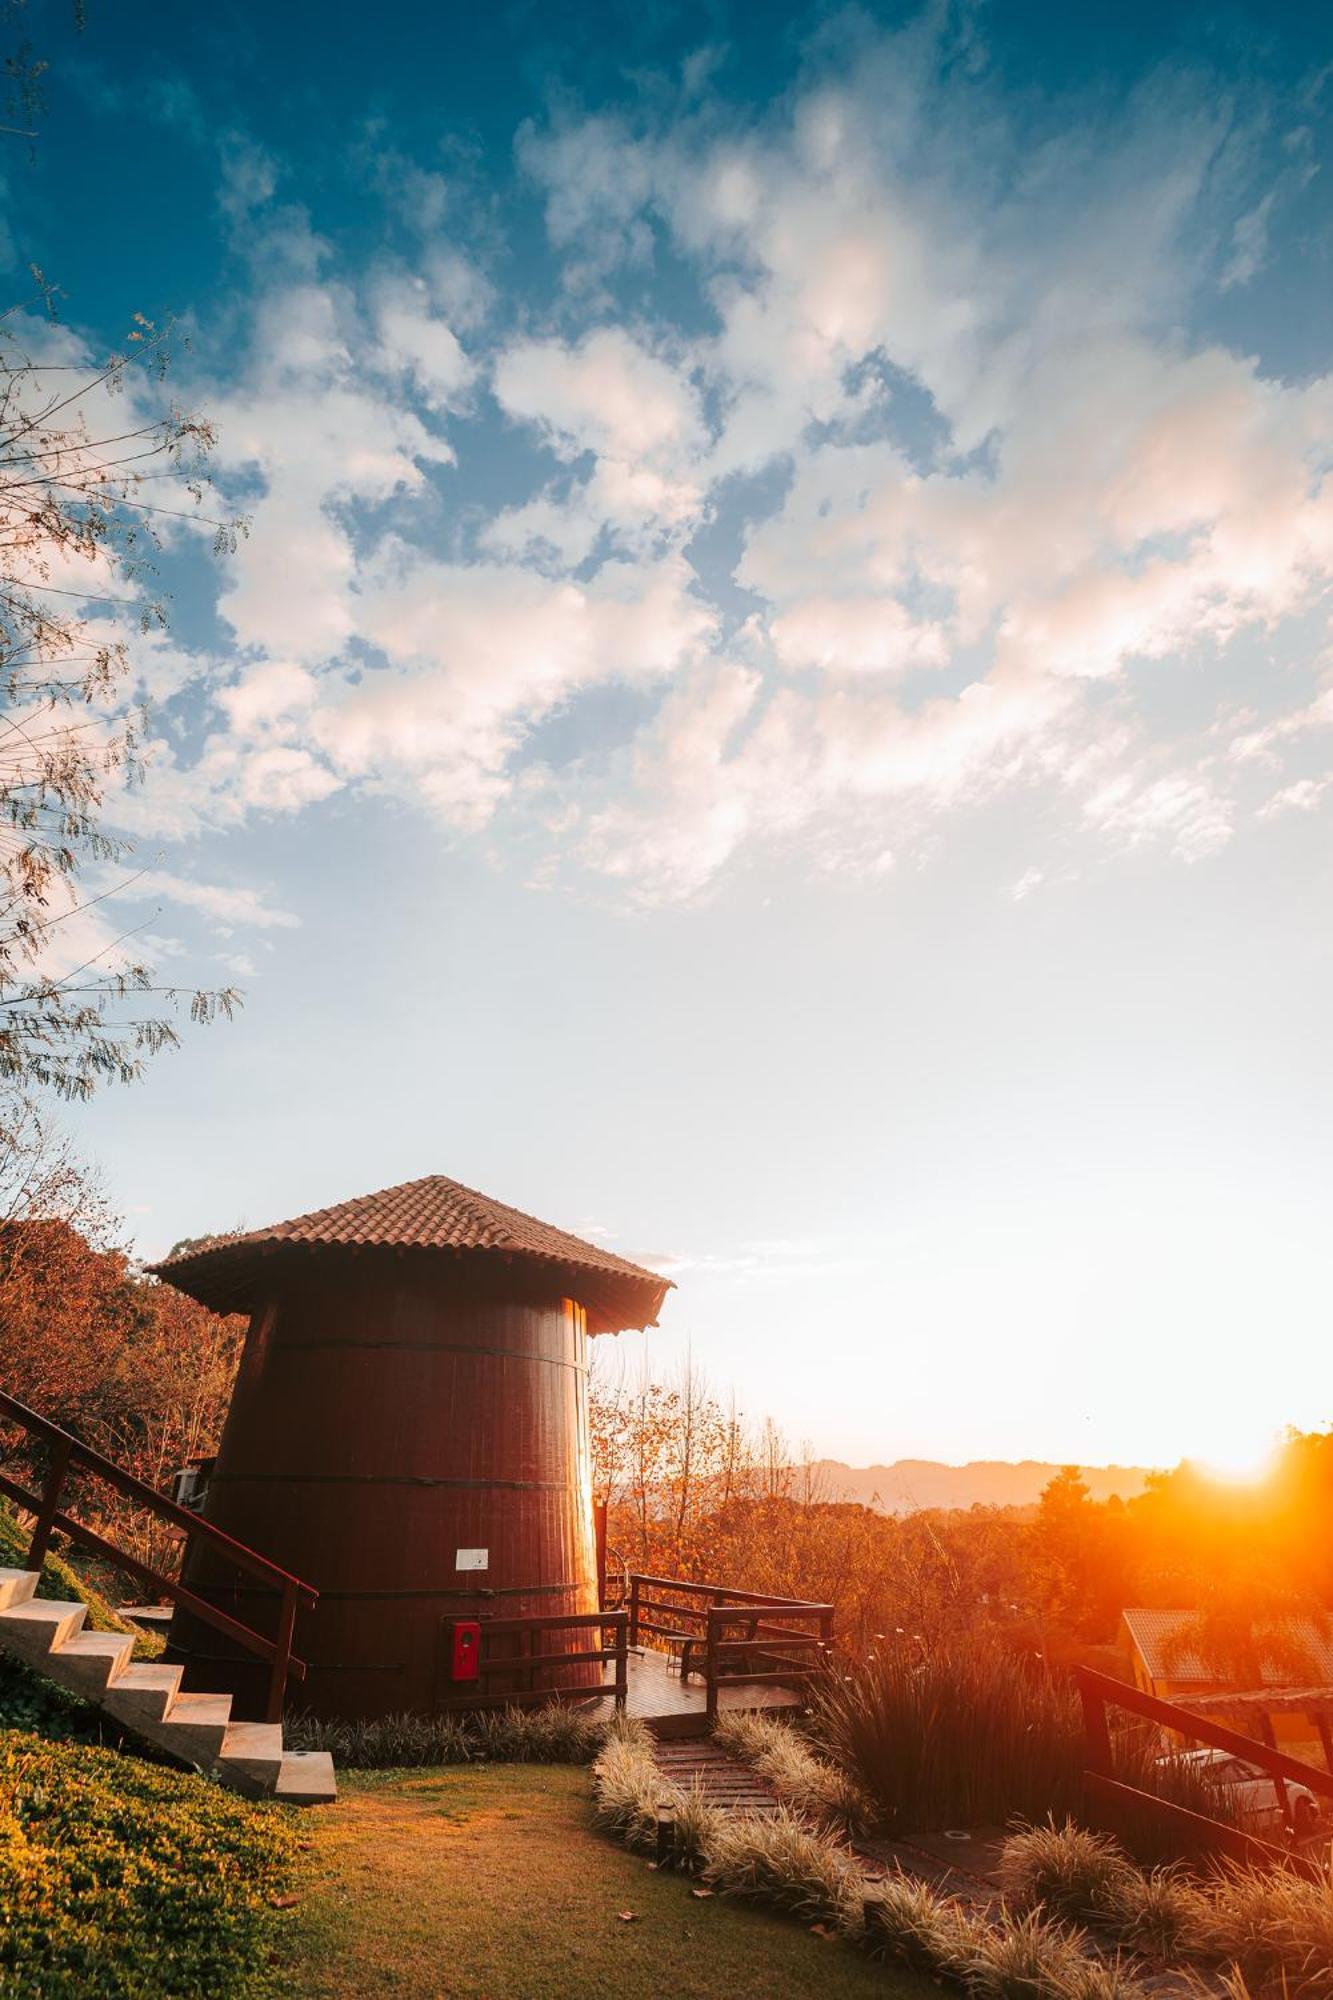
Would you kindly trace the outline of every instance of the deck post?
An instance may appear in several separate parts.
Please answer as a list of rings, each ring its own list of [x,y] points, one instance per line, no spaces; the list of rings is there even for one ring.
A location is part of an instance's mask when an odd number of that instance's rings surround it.
[[[614,1705],[617,1713],[624,1714],[627,1706],[628,1681],[627,1621],[625,1612],[617,1613],[615,1625],[615,1690]]]
[[[635,1572],[630,1578],[629,1617],[629,1645],[638,1647],[640,1639],[639,1627],[640,1623],[640,1576]]]
[[[1109,1778],[1114,1773],[1109,1725],[1104,1697],[1079,1674],[1079,1691],[1084,1723],[1087,1768]]]
[[[297,1605],[295,1584],[289,1581],[283,1586],[278,1626],[271,1669],[265,1719],[269,1723],[282,1723],[286,1684],[291,1654]]]
[[[46,1478],[43,1485],[41,1502],[25,1563],[26,1570],[39,1572],[43,1569],[59,1507],[59,1502],[70,1460],[72,1440],[58,1436],[51,1441]]]
[[[720,1607],[711,1604],[706,1610],[707,1625],[705,1666],[706,1682],[706,1719],[710,1728],[715,1724],[718,1712],[718,1654],[717,1650]]]

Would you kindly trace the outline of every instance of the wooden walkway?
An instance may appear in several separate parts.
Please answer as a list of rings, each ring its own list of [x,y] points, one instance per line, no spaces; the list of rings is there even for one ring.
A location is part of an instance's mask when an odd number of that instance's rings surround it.
[[[708,1734],[705,1685],[696,1678],[683,1682],[679,1672],[669,1671],[667,1654],[646,1650],[631,1651],[628,1658],[627,1713],[644,1721],[658,1739],[703,1737]],[[753,1682],[738,1679],[723,1682],[719,1689],[719,1708],[725,1712],[737,1710],[800,1710],[804,1697],[795,1689],[780,1687],[769,1681]],[[597,1707],[609,1713],[613,1702],[609,1693],[598,1700]]]
[[[714,1739],[659,1740],[654,1758],[664,1778],[687,1793],[697,1788],[709,1805],[719,1810],[768,1814],[777,1810],[779,1802],[773,1787],[748,1765],[724,1751]]]

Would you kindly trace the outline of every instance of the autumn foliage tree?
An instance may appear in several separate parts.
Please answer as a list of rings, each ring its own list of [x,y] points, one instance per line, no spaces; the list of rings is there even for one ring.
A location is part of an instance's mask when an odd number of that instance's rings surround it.
[[[160,1490],[187,1460],[216,1450],[245,1331],[244,1319],[220,1317],[138,1271],[120,1248],[93,1245],[68,1220],[29,1218],[0,1224],[0,1382],[84,1441]],[[115,1526],[115,1539],[143,1560],[159,1561],[169,1552],[160,1523],[117,1500],[112,1491],[85,1477],[80,1490],[80,1513],[92,1525]],[[11,1453],[23,1449],[20,1438],[9,1437]]]

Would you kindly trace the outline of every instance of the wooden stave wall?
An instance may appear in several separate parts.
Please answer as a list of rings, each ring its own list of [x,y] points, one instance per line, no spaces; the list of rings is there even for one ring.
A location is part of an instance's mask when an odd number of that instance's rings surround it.
[[[432,1711],[457,1692],[444,1675],[447,1619],[595,1612],[597,1591],[587,1404],[587,1336],[584,1310],[518,1264],[496,1268],[445,1259],[328,1256],[280,1274],[255,1313],[206,1504],[211,1521],[319,1588],[320,1607],[298,1619],[296,1646],[311,1671],[288,1689],[289,1704],[328,1718]],[[179,1614],[172,1627],[172,1656],[186,1661],[186,1686],[231,1690],[238,1717],[262,1712],[267,1671],[204,1626]],[[185,1571],[195,1586],[260,1630],[273,1630],[277,1604],[261,1586],[245,1584],[196,1545]],[[454,1570],[456,1549],[487,1547],[490,1568],[474,1578]],[[590,1666],[563,1677],[594,1686],[601,1676]]]

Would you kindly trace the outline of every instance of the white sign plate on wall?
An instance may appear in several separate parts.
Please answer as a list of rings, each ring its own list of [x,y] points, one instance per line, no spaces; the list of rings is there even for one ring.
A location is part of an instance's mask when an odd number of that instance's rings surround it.
[[[461,1571],[485,1571],[488,1567],[488,1549],[457,1549],[456,1554],[456,1570]]]

